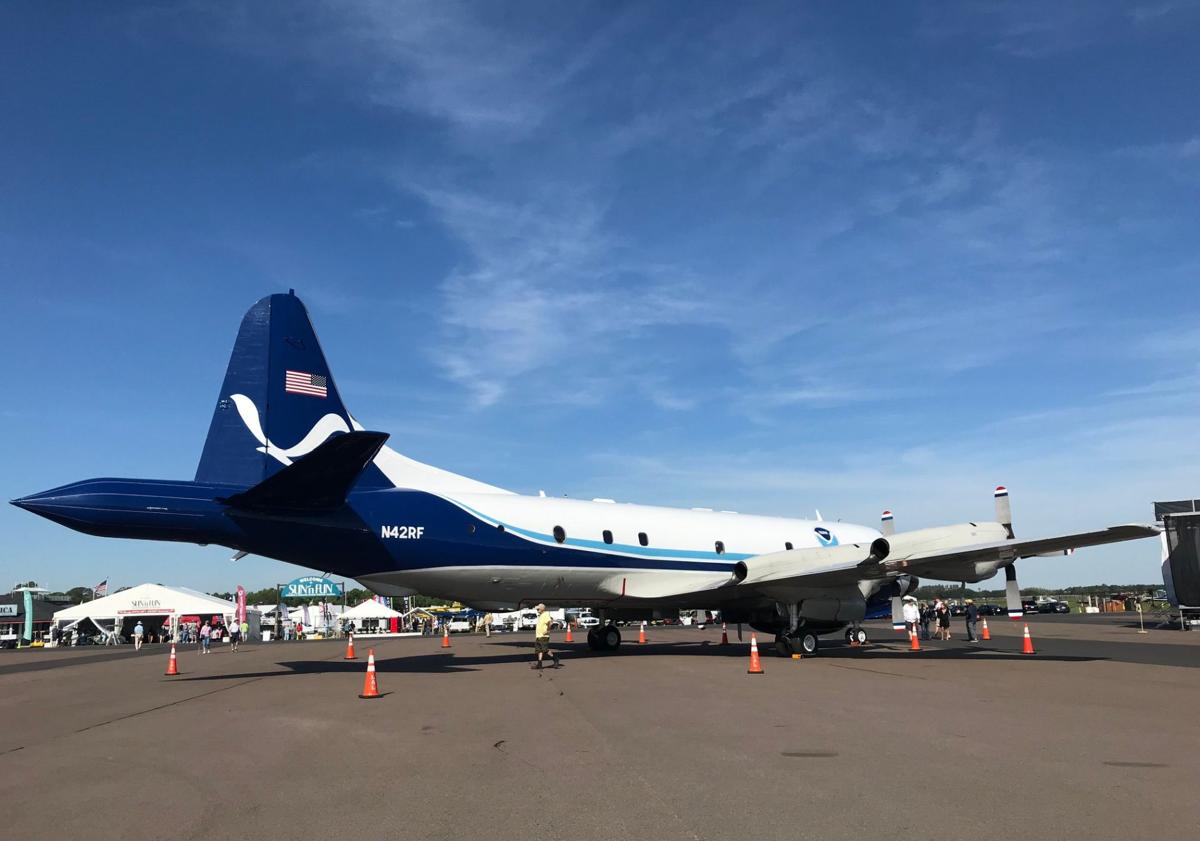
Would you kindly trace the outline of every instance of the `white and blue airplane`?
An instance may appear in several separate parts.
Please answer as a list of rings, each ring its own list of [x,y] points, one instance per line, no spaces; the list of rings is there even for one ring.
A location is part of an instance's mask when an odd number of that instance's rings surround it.
[[[411,460],[385,446],[386,434],[366,430],[346,411],[302,301],[291,292],[264,297],[249,310],[242,322],[194,480],[174,481],[109,478],[86,480],[14,500],[13,504],[83,533],[102,536],[214,544],[351,577],[378,594],[397,596],[419,593],[461,601],[479,609],[498,610],[539,603],[590,607],[607,621],[587,634],[593,650],[615,651],[622,639],[615,621],[660,618],[684,609],[718,609],[724,619],[774,636],[778,654],[816,653],[821,635],[845,631],[848,639],[866,640],[859,623],[871,608],[897,602],[918,586],[918,577],[976,583],[1006,570],[1010,616],[1022,614],[1013,563],[1021,558],[1158,535],[1158,526],[1134,524],[1035,540],[1014,539],[1005,489],[997,489],[997,520],[895,533],[888,514],[881,529],[842,523],[518,494]]]

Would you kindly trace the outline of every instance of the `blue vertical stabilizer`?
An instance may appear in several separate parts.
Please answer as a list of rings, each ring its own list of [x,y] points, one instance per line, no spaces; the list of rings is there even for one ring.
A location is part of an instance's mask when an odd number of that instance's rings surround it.
[[[339,394],[304,305],[293,293],[272,295],[259,300],[244,316],[232,353],[195,478],[197,482],[247,487],[257,484],[313,450],[332,435],[352,430],[350,418]]]

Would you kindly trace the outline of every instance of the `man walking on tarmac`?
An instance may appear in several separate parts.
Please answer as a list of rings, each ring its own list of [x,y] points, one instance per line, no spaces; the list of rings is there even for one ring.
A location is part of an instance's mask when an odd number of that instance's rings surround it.
[[[536,607],[538,614],[535,627],[535,646],[536,660],[530,667],[537,670],[542,670],[543,657],[548,654],[553,660],[555,669],[559,667],[559,661],[557,655],[550,651],[549,646],[550,639],[549,635],[552,618],[547,610],[545,604],[539,603]]]
[[[978,642],[980,641],[976,631],[979,613],[977,606],[974,604],[973,599],[968,598],[965,602],[965,613],[964,611],[966,629],[968,638],[968,642]]]

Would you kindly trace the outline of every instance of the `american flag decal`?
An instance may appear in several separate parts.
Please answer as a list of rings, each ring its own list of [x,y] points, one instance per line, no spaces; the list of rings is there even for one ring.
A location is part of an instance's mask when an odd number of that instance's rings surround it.
[[[327,398],[327,378],[324,376],[288,370],[285,374],[285,393],[302,394],[322,398]]]

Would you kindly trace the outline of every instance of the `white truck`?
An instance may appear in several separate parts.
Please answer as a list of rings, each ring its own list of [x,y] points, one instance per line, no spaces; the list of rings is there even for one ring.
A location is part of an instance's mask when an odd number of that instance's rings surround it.
[[[493,613],[492,630],[534,630],[537,621],[538,613],[535,609],[521,609],[521,610],[504,613]],[[565,609],[549,610],[553,621],[552,628],[565,628]]]

